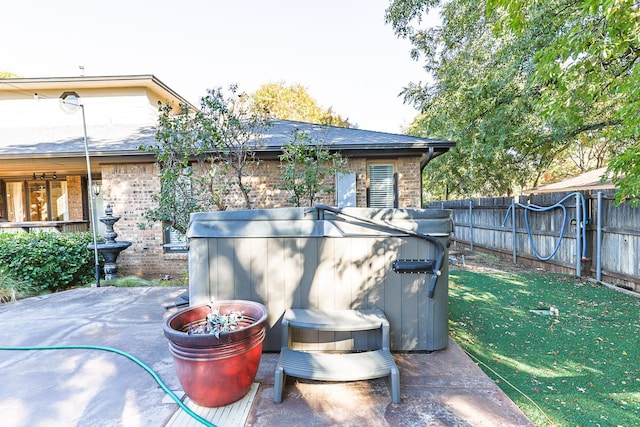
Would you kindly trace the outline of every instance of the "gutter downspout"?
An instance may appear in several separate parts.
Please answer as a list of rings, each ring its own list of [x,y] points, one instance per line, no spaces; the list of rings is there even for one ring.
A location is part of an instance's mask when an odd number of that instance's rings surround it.
[[[430,146],[426,157],[421,163],[420,166],[420,207],[422,208],[424,207],[423,182],[423,177],[424,169],[426,166],[435,156],[434,157],[435,150],[433,146]]]

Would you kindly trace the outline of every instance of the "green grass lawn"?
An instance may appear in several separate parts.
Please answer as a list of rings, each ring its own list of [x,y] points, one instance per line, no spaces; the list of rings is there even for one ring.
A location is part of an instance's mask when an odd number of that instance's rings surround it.
[[[477,273],[465,270],[450,271],[450,332],[452,337],[506,393],[536,425],[577,426],[640,426],[640,299],[566,275],[529,273]],[[559,316],[531,313],[536,309],[548,309],[552,306],[558,308]]]

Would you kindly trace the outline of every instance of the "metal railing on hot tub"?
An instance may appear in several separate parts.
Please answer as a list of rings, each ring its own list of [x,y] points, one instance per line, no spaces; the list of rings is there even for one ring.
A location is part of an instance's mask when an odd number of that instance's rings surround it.
[[[322,204],[316,204],[315,208],[321,213],[325,211],[346,219],[347,220],[356,221],[392,231],[398,232],[425,240],[435,246],[436,250],[436,255],[435,260],[407,260],[401,259],[395,260],[392,264],[393,271],[400,274],[419,273],[431,274],[428,292],[428,297],[433,299],[435,291],[437,280],[442,273],[441,271],[445,255],[445,248],[438,238],[408,229],[386,222],[359,216],[344,212],[343,210]]]

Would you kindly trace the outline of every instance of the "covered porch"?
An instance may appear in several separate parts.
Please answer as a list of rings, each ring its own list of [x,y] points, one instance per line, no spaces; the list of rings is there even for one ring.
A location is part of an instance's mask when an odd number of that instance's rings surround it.
[[[84,158],[39,158],[35,156],[28,160],[1,162],[0,167],[0,232],[38,232],[43,231],[64,232],[78,232],[91,230],[91,211],[89,195],[91,193],[98,217],[104,209],[103,205],[100,166],[96,164],[92,165],[92,188],[89,192],[89,181]]]

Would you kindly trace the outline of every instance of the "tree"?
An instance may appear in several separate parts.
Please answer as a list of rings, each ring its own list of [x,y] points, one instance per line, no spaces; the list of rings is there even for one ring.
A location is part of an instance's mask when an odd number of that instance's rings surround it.
[[[503,31],[519,35],[546,20],[540,13],[551,13],[558,25],[549,43],[538,50],[533,60],[534,65],[533,82],[540,90],[539,110],[545,117],[554,118],[566,126],[566,132],[570,135],[577,135],[596,130],[603,137],[615,143],[613,157],[609,165],[609,174],[618,187],[616,196],[617,202],[628,201],[637,206],[640,196],[640,153],[639,149],[640,124],[640,8],[634,0],[607,1],[603,0],[556,1],[543,10],[536,2],[525,0],[512,1],[500,0],[490,0],[490,7],[502,16],[500,23]]]
[[[214,90],[209,90],[208,95],[203,98],[201,104],[201,110],[196,115],[196,124],[198,138],[203,145],[210,148],[209,160],[217,161],[227,166],[233,177],[233,183],[240,192],[245,209],[253,209],[249,194],[251,188],[245,184],[245,178],[249,177],[259,162],[255,157],[254,147],[268,126],[268,119],[255,113],[246,94],[237,94],[238,89],[236,85],[229,87],[230,94],[227,98],[220,89]]]
[[[305,132],[296,129],[292,133],[292,139],[283,148],[283,152],[280,156],[280,173],[282,184],[278,187],[290,193],[289,202],[298,207],[306,203],[306,206],[313,206],[318,198],[325,194],[332,194],[335,190],[333,183],[327,183],[328,179],[345,170],[346,163],[339,153],[331,153],[323,141],[313,139]]]
[[[286,85],[284,82],[263,84],[258,90],[251,95],[256,114],[261,114],[267,117],[280,119],[313,123],[343,127],[352,127],[348,120],[333,112],[331,108],[325,109],[321,108],[309,94],[306,88],[299,84]]]
[[[12,78],[19,77],[15,74],[7,71],[4,71],[0,70],[0,79],[8,78]]]
[[[153,153],[159,166],[161,183],[160,192],[151,196],[153,201],[158,206],[149,210],[143,215],[147,223],[161,222],[168,228],[173,228],[182,234],[186,234],[189,222],[190,213],[209,207],[208,201],[215,198],[202,197],[199,202],[195,196],[206,194],[202,189],[192,190],[192,180],[195,170],[192,165],[193,160],[197,152],[197,146],[192,129],[193,112],[189,111],[187,106],[181,105],[179,114],[174,115],[172,104],[160,104],[160,113],[156,135],[157,145],[138,147],[141,150]]]
[[[434,75],[434,83],[425,85],[411,84],[404,90],[405,99],[421,108],[422,113],[413,123],[410,132],[450,138],[458,142],[456,149],[433,162],[432,174],[442,178],[450,190],[461,195],[508,193],[519,186],[533,186],[557,170],[565,170],[581,156],[580,167],[595,168],[610,156],[616,158],[634,147],[640,132],[638,109],[640,105],[640,15],[632,0],[609,2],[597,0],[551,0],[542,2],[530,0],[449,0],[395,0],[385,15],[398,35],[409,38],[413,44],[412,57],[425,60],[425,69]],[[420,28],[422,16],[437,8],[441,11],[442,25],[434,28]],[[619,163],[611,162],[612,173]],[[640,174],[640,167],[633,173]]]
[[[245,182],[253,164],[257,164],[254,154],[254,147],[266,124],[265,120],[249,112],[245,96],[237,93],[237,86],[231,86],[227,97],[221,89],[208,90],[207,95],[201,98],[201,108],[197,111],[189,110],[187,106],[181,105],[177,114],[171,104],[161,104],[156,137],[157,144],[150,146],[141,146],[140,149],[154,154],[160,168],[161,191],[152,197],[157,206],[145,213],[145,219],[151,223],[161,221],[166,226],[185,234],[188,227],[190,214],[198,211],[225,210],[229,204],[230,198],[239,193],[244,207],[251,210],[250,188]]]

